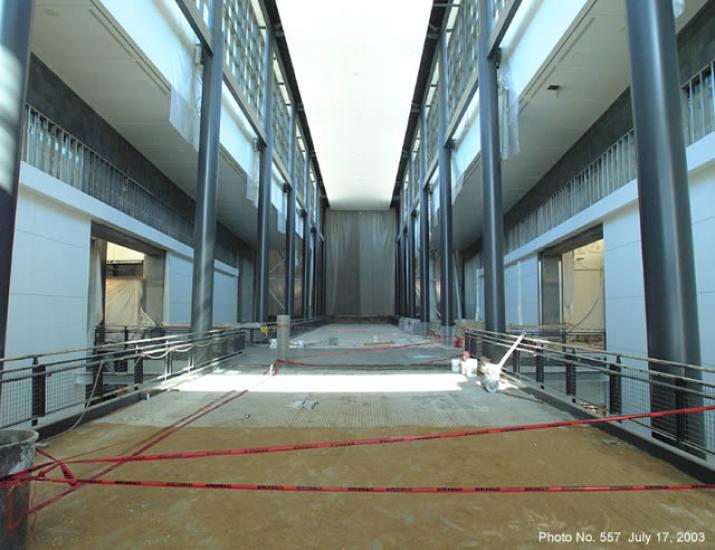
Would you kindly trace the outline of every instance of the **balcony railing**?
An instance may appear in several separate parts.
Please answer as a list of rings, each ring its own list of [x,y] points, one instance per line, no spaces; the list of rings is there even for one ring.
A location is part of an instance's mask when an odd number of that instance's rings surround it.
[[[686,144],[690,145],[715,130],[715,59],[695,75],[686,83],[682,87],[683,107],[684,115]]]
[[[189,246],[193,246],[193,221],[184,216],[64,129],[32,106],[26,105],[26,125],[23,139],[22,160],[73,187],[160,231]],[[216,257],[227,264],[236,265],[236,251],[216,241]]]
[[[510,252],[522,246],[592,205],[617,189],[637,177],[635,141],[634,132],[631,130],[554,194],[549,197],[535,210],[526,216],[506,233],[506,253]],[[695,75],[681,87],[685,143],[689,145],[715,130],[715,87],[713,81],[713,72],[715,65],[715,60]]]
[[[561,400],[597,416],[646,413],[667,410],[715,405],[715,369],[662,361],[656,359],[611,352],[571,343],[563,343],[557,338],[525,336],[503,369],[506,373]],[[708,461],[715,462],[715,409],[703,412],[626,421],[625,425],[630,432],[645,438],[655,438]],[[516,335],[495,333],[482,330],[466,330],[465,335],[465,349],[473,357],[480,357],[486,345],[499,358],[515,343]],[[678,370],[683,374],[672,374]]]
[[[506,252],[508,253],[524,245],[585,209],[635,178],[636,174],[634,134],[631,130],[554,194],[548,197],[540,206],[520,220],[517,224],[506,232]]]
[[[27,106],[25,131],[22,155],[23,160],[29,164],[105,203],[187,244],[191,244],[193,239],[193,222],[183,216],[152,193],[50,119],[31,106]]]

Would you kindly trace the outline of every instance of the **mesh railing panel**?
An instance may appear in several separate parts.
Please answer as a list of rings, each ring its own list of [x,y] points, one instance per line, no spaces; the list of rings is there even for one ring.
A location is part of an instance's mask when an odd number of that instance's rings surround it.
[[[154,338],[115,343],[82,350],[72,350],[15,358],[0,359],[0,428],[42,426],[81,413],[86,407],[120,398],[131,392],[142,389],[234,355],[245,348],[247,332],[239,329],[220,329],[209,332],[188,334],[189,330],[187,326],[182,334],[174,334]],[[123,334],[126,330],[121,326],[118,331]]]
[[[637,414],[704,406],[715,406],[715,369],[660,361],[649,358],[621,354],[540,338],[525,337],[505,366],[505,372],[519,379],[533,383],[550,393],[598,415]],[[631,420],[627,423],[633,431],[645,437],[653,437],[715,463],[715,410],[704,412]],[[501,357],[514,342],[516,335],[491,333],[481,330],[466,330],[465,335],[465,349],[474,357],[479,357],[489,345],[493,356]]]

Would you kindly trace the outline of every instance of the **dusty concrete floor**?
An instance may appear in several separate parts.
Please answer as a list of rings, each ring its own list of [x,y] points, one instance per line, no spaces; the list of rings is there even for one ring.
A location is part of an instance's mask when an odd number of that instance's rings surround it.
[[[84,486],[38,513],[29,539],[30,548],[357,548],[550,547],[539,541],[539,532],[562,533],[590,532],[598,542],[600,531],[620,531],[622,543],[633,533],[692,530],[705,532],[706,543],[692,546],[711,547],[715,536],[715,495],[702,492],[506,495],[307,494]],[[430,432],[449,427],[467,427],[548,421],[567,417],[515,388],[496,395],[484,393],[473,381],[444,370],[408,369],[376,373],[374,365],[363,370],[284,368],[277,377],[265,378],[260,369],[241,365],[241,358],[233,365],[81,427],[53,441],[48,450],[59,458],[111,445],[88,456],[128,454],[137,448],[137,443],[230,390],[250,392],[180,430],[151,448],[150,452],[216,449]],[[693,481],[669,465],[592,428],[579,427],[380,446],[310,450],[290,453],[123,465],[107,475],[107,479],[125,479],[319,485],[522,485],[600,483],[688,483]],[[35,503],[64,490],[63,486],[36,484]],[[102,465],[75,467],[76,474],[86,476],[100,471]],[[305,400],[318,402],[314,409],[295,408]],[[446,350],[436,345],[429,351],[442,354]],[[352,346],[363,345],[356,332]],[[371,351],[360,355],[369,361]]]

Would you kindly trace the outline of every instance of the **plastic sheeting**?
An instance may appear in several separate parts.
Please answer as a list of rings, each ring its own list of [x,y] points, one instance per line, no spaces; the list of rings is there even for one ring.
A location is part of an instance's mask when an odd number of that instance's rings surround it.
[[[499,75],[499,109],[500,145],[502,159],[508,159],[519,153],[519,125],[518,121],[519,113],[519,96],[513,81],[509,62],[507,61],[500,66]]]
[[[395,243],[397,235],[397,220],[394,210],[380,211],[342,211],[328,210],[326,218],[326,311],[328,315],[390,315],[394,313],[394,285]]]
[[[136,277],[108,277],[106,281],[105,312],[105,325],[137,326],[152,326],[156,324],[144,311],[142,307],[143,289],[143,279]]]
[[[89,287],[88,292],[88,320],[87,324],[88,334],[88,345],[94,345],[96,327],[103,321],[103,309],[102,266],[103,258],[106,254],[106,241],[101,241],[97,239],[93,239],[91,244],[90,255]]]

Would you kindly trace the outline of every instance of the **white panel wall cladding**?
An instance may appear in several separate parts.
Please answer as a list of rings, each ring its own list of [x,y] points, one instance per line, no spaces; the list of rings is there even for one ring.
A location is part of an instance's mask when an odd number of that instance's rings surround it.
[[[532,255],[505,266],[505,285],[506,319],[507,324],[532,325],[539,323],[539,310],[538,255]]]
[[[192,249],[185,245],[23,162],[21,167],[19,196],[12,269],[7,356],[12,356],[86,346],[88,335],[87,325],[91,223],[96,221],[126,232],[166,251],[165,322],[179,324],[190,323],[192,267]],[[215,267],[215,323],[235,323],[237,319],[238,270],[217,260]]]
[[[6,356],[15,356],[85,346],[87,342],[87,330],[89,271],[90,219],[88,215],[68,209],[41,195],[21,188],[18,204],[12,268]]]
[[[609,350],[640,355],[647,354],[643,277],[636,181],[633,181],[563,223],[509,254],[505,258],[505,283],[506,319],[508,324],[537,324],[539,320],[538,252],[599,223],[603,223],[604,253],[604,281],[606,336]],[[715,132],[692,145],[687,150],[695,260],[699,314],[702,363],[707,366],[715,366],[715,287],[715,211],[712,206],[715,202]],[[467,262],[465,277],[474,277],[474,262]],[[476,302],[483,304],[482,290],[478,287]]]

